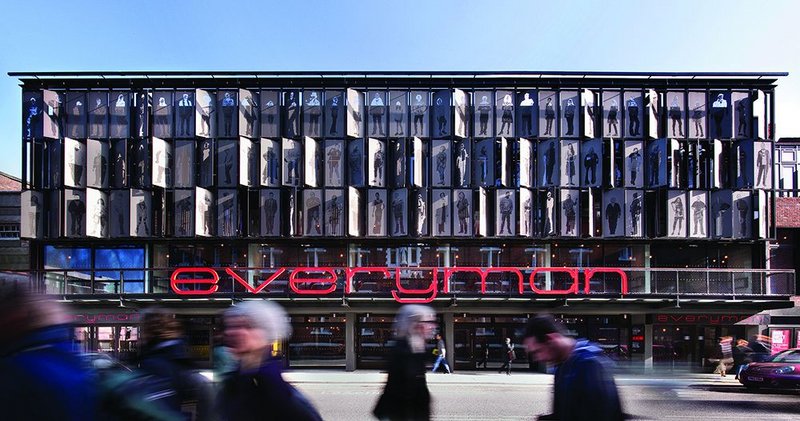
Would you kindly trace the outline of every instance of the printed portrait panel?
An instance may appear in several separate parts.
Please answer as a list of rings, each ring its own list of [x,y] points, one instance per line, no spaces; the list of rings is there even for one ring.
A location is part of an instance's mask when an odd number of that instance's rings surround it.
[[[535,186],[535,179],[534,175],[536,172],[535,161],[533,147],[533,141],[523,138],[519,138],[520,158],[520,186],[530,188]]]
[[[410,181],[413,186],[420,187],[427,185],[426,179],[427,175],[425,170],[429,167],[429,163],[427,161],[427,141],[417,137],[412,139],[412,153],[410,157],[410,173],[411,179]]]
[[[194,161],[195,163],[195,149],[196,145],[193,140],[177,140],[175,144],[174,177],[174,186],[177,188],[190,188],[195,186]]]
[[[647,153],[647,183],[649,187],[657,187],[667,185],[667,160],[666,139],[660,139],[649,142]]]
[[[364,110],[364,94],[356,90],[347,88],[347,135],[351,137],[358,138],[363,136],[365,123],[363,114]]]
[[[668,91],[666,95],[666,101],[664,105],[667,114],[666,123],[666,133],[668,137],[679,138],[687,138],[688,132],[686,106],[686,93],[683,91]]]
[[[304,163],[302,159],[303,151],[301,142],[286,138],[283,138],[282,145],[282,149],[283,157],[282,161],[283,169],[283,175],[282,182],[284,186],[298,186],[303,178],[302,172],[304,167]]]
[[[625,209],[626,213],[625,218],[625,236],[632,237],[644,237],[643,226],[644,204],[644,198],[643,191],[629,190],[625,190]]]
[[[259,101],[258,111],[260,114],[260,135],[263,137],[280,137],[280,99],[279,92],[274,90],[261,90],[258,97]]]
[[[440,138],[449,137],[452,133],[451,91],[447,90],[442,90],[433,92],[433,113],[432,132],[431,137]]]
[[[510,189],[497,189],[495,197],[495,236],[512,236],[516,235],[517,208],[516,203],[515,191]]]
[[[216,235],[222,237],[233,237],[239,235],[239,225],[237,198],[237,191],[232,189],[221,189],[217,191],[216,212],[217,216]]]
[[[711,193],[710,214],[710,233],[713,238],[731,238],[733,235],[733,215],[734,211],[733,207],[732,194],[731,190],[719,190]]]
[[[541,187],[553,186],[559,182],[560,167],[559,162],[559,144],[558,140],[545,140],[540,143],[538,149],[538,173]]]
[[[472,166],[471,165],[472,157],[471,142],[467,139],[455,142],[455,185],[458,187],[469,187],[471,183]]]
[[[216,92],[217,120],[218,127],[217,136],[223,138],[227,138],[238,137],[238,99],[237,97],[238,91],[228,90],[220,90]]]
[[[732,137],[732,123],[733,119],[731,114],[731,94],[727,91],[711,91],[709,94],[708,104],[710,129],[709,127],[709,134],[711,138],[720,139],[728,139]]]
[[[27,139],[41,138],[43,134],[43,114],[45,114],[45,108],[43,102],[43,95],[41,91],[24,91],[22,97],[23,102],[22,107],[23,112],[22,115],[23,119],[22,123],[23,137]]]
[[[445,187],[451,185],[451,162],[452,162],[450,146],[451,142],[446,139],[434,139],[432,142],[432,147],[431,154],[433,159],[433,163],[432,167],[433,171],[431,175],[432,185]]]
[[[647,127],[647,132],[648,138],[653,139],[662,137],[663,127],[662,119],[663,115],[663,105],[661,95],[653,89],[647,89],[645,92],[644,105],[648,122]]]
[[[194,132],[196,136],[207,138],[217,136],[217,111],[216,94],[212,91],[208,91],[204,89],[196,89],[194,93]],[[179,125],[178,129],[181,130],[185,120],[183,120]],[[186,119],[185,114],[182,118],[179,111],[179,120]],[[179,106],[183,99],[181,98],[178,102]]]
[[[757,163],[754,152],[754,142],[747,140],[742,140],[734,143],[732,148],[734,152],[733,161],[736,170],[735,174],[736,176],[735,185],[738,188],[751,188],[754,184],[755,167]],[[724,162],[719,168],[724,171]],[[762,176],[765,174],[762,170]]]
[[[479,138],[492,137],[495,132],[494,127],[494,103],[492,99],[494,96],[494,91],[475,91],[473,95],[473,121],[474,127],[473,132],[475,137]]]
[[[86,187],[86,147],[82,142],[71,138],[64,138],[64,184],[69,187]]]
[[[641,138],[643,130],[642,123],[644,111],[643,107],[644,103],[641,91],[625,91],[623,95],[625,111],[624,117],[625,123],[624,128],[624,136],[627,138]]]
[[[687,234],[688,223],[687,218],[687,195],[685,191],[671,190],[667,192],[667,215],[666,236],[672,238],[685,238]]]
[[[87,112],[88,111],[86,93],[84,92],[67,92],[67,102],[66,106],[67,116],[67,132],[65,136],[77,139],[81,139],[86,138]]]
[[[496,111],[495,118],[496,136],[499,137],[503,136],[512,137],[515,135],[514,128],[515,123],[514,122],[515,110],[513,98],[514,91],[501,90],[495,91],[495,107]]]
[[[755,202],[754,205],[755,212],[753,215],[754,222],[753,229],[753,237],[762,238],[769,238],[769,223],[770,219],[769,210],[769,192],[762,190],[758,190],[753,193]]]
[[[408,189],[398,189],[393,191],[392,191],[390,196],[391,200],[389,204],[389,231],[391,236],[403,236],[408,235]]]
[[[44,137],[52,139],[58,139],[65,134],[64,127],[65,118],[64,101],[61,93],[48,90],[42,90],[43,102],[40,107],[43,121],[43,133]],[[35,129],[38,123],[35,124],[36,116],[31,123],[32,131],[31,136],[36,137]],[[30,107],[30,101],[24,107]],[[30,108],[27,113],[30,113]]]
[[[474,211],[472,203],[472,190],[466,189],[458,189],[453,191],[452,221],[454,222],[453,233],[454,236],[468,237],[473,235],[473,217]]]
[[[583,118],[583,125],[582,136],[589,138],[594,138],[596,133],[600,133],[597,129],[597,116],[598,108],[595,103],[595,95],[593,91],[584,88],[581,92],[581,106]]]
[[[325,150],[324,154],[325,158],[325,186],[330,187],[342,187],[343,183],[344,167],[344,158],[345,154],[343,140],[325,140]]]
[[[408,108],[408,95],[407,91],[389,91],[389,100],[388,104],[389,110],[389,124],[387,132],[390,136],[396,136],[405,137],[408,133],[408,121],[409,117]]]
[[[130,194],[129,203],[130,207],[129,211],[130,219],[130,235],[133,237],[148,237],[153,235],[152,227],[152,194],[147,191],[135,189],[131,189]]]
[[[267,187],[276,187],[280,185],[281,175],[280,161],[282,160],[281,143],[271,139],[262,138],[260,141],[260,175],[261,185]]]
[[[488,189],[481,187],[478,190],[478,211],[475,215],[476,220],[474,225],[477,227],[476,232],[477,235],[485,237],[489,235],[489,220],[488,216],[489,208],[489,196]]]
[[[324,99],[320,90],[305,90],[303,93],[303,132],[305,136],[318,138],[323,136],[324,132],[322,128],[323,122],[323,108],[322,108]]]
[[[248,138],[242,137],[239,140],[239,184],[243,186],[254,187],[259,186],[259,178],[260,162],[259,155],[260,147],[259,143],[255,143]]]
[[[373,137],[384,138],[386,135],[387,129],[386,117],[387,119],[386,102],[387,91],[369,91],[367,94],[367,101],[369,118],[368,121],[368,134]]]
[[[557,92],[553,91],[538,91],[539,125],[539,137],[555,137],[559,134],[557,132],[559,125],[559,105]]]
[[[732,201],[733,205],[732,214],[733,215],[732,228],[734,238],[743,239],[752,238],[753,209],[752,196],[750,192],[746,191],[734,191],[732,194]]]
[[[290,236],[295,236],[302,235],[302,221],[300,217],[301,210],[301,193],[296,189],[291,189],[287,191],[283,191],[282,203],[287,210],[283,211],[281,207],[278,211],[284,214],[284,234]]]
[[[604,192],[603,195],[602,217],[603,223],[603,228],[602,232],[604,237],[619,237],[625,235],[625,190],[621,189],[612,189]]]
[[[581,160],[579,144],[578,140],[561,140],[561,154],[560,158],[561,162],[561,177],[560,186],[580,186],[580,162]],[[597,178],[597,174],[595,174],[595,179]],[[592,171],[589,167],[587,170]],[[599,161],[596,165],[600,165]],[[594,169],[595,173],[598,170]]]
[[[301,128],[301,104],[300,91],[294,90],[284,91],[281,93],[283,106],[282,121],[283,135],[290,138],[299,137]]]
[[[452,204],[451,191],[447,189],[432,189],[431,208],[429,211],[431,216],[431,235],[435,237],[444,236],[450,236],[452,233],[451,208]]]
[[[322,190],[316,189],[307,189],[302,192],[303,198],[303,217],[304,221],[303,228],[303,232],[305,236],[321,236],[324,231],[324,214]]]
[[[195,225],[195,204],[194,189],[176,189],[174,192],[174,235],[177,237],[189,237],[194,236]]]
[[[673,188],[686,188],[687,180],[687,161],[688,149],[685,143],[676,139],[668,139],[670,160],[668,178],[669,186]]]
[[[765,132],[766,126],[766,109],[765,102],[766,94],[760,90],[753,90],[751,94],[750,102],[751,106],[751,113],[752,119],[750,125],[752,128],[750,133],[754,138],[761,139],[766,139],[767,137]],[[47,94],[45,91],[45,98]],[[771,135],[770,138],[774,138]]]
[[[134,122],[135,124],[132,131],[133,135],[139,138],[142,138],[150,136],[150,129],[149,129],[151,118],[153,105],[152,98],[152,93],[139,91],[134,93]]]
[[[20,231],[20,237],[37,239],[43,237],[44,229],[44,223],[43,219],[45,203],[44,202],[44,197],[42,193],[29,190],[21,192],[21,208]]]
[[[103,140],[87,139],[86,144],[87,179],[85,184],[89,187],[98,188],[108,188],[109,182],[109,165],[108,161],[109,151],[109,146],[108,142]]]
[[[169,183],[170,179],[169,171],[171,152],[170,154],[171,145],[166,141],[155,136],[152,141],[152,163],[151,167],[152,175],[152,184],[164,188],[170,187]]]
[[[323,131],[327,137],[339,138],[343,138],[345,133],[345,95],[343,91],[339,90],[325,90],[325,103],[323,123],[325,127]]]
[[[706,93],[702,91],[690,91],[688,95],[688,111],[689,123],[687,129],[687,133],[690,138],[706,138],[708,135],[708,131],[706,125],[707,118],[706,99]]]
[[[86,203],[85,192],[71,189],[64,189],[64,200],[65,220],[64,235],[67,237],[82,237],[86,235],[87,224]]]
[[[563,118],[561,120],[561,137],[578,137],[580,133],[580,117],[581,113],[580,108],[580,99],[577,91],[560,91],[560,107]]]
[[[772,169],[773,156],[772,143],[770,142],[753,142],[755,166],[755,180],[754,187],[760,189],[771,189],[773,184]]]
[[[533,217],[533,212],[536,207],[534,201],[533,195],[529,189],[525,188],[519,188],[519,235],[526,237],[531,237],[536,230],[534,226]]]
[[[305,185],[312,187],[320,187],[323,176],[323,152],[321,142],[309,137],[305,137],[303,144],[305,158],[303,161],[305,168],[304,167]]]
[[[467,93],[460,89],[453,89],[454,115],[454,135],[463,139],[469,135],[468,127],[469,119],[468,108],[469,106]]]
[[[259,118],[260,114],[259,107],[260,102],[258,96],[258,92],[245,89],[239,89],[239,108],[238,119],[239,135],[250,138],[255,138],[259,137],[259,127],[260,129]]]
[[[411,128],[413,131],[413,136],[420,137],[429,137],[429,91],[411,91],[410,96],[410,108]]]
[[[622,96],[619,90],[605,90],[602,94],[603,122],[603,136],[613,138],[620,137],[622,132],[621,128],[622,114],[621,110]]]
[[[195,235],[208,237],[214,235],[215,231],[214,226],[215,201],[213,195],[210,191],[200,187],[195,187]]]
[[[417,237],[429,236],[429,201],[427,195],[427,189],[417,189],[416,191],[412,191],[411,198],[415,201],[411,205],[412,212],[411,215],[414,225],[414,231]]]
[[[385,187],[386,183],[386,150],[385,141],[373,138],[368,138],[367,170],[368,172],[369,185],[373,187]]]
[[[721,188],[726,185],[731,166],[727,156],[731,151],[731,144],[727,143],[723,144],[723,142],[717,139],[715,139],[710,142],[712,151],[711,163],[712,179],[712,187]],[[739,160],[738,155],[738,151],[733,150],[736,155],[733,158],[733,168],[736,168]],[[731,174],[735,178],[737,174]]]
[[[109,97],[108,110],[109,108],[109,124],[108,137],[115,139],[123,139],[130,136],[130,107],[132,103],[132,95],[130,91],[111,91]]]
[[[238,178],[239,174],[238,165],[238,159],[239,151],[238,142],[234,140],[219,140],[217,143],[217,152],[216,156],[217,168],[217,180],[216,185],[222,187],[233,187],[238,185]]]
[[[643,148],[644,142],[640,141],[625,141],[624,160],[624,183],[625,187],[630,187],[641,188],[644,184],[644,161],[645,157]]]
[[[340,237],[344,235],[345,214],[344,211],[344,191],[339,189],[333,190],[325,190],[324,215],[324,223],[325,227],[324,232],[326,236]]]
[[[175,94],[175,138],[193,138],[195,134],[195,90],[189,91],[177,91]]]
[[[349,185],[359,187],[364,185],[365,170],[364,151],[364,139],[355,139],[348,142],[347,160],[348,176],[348,181]]]
[[[407,171],[406,146],[407,141],[403,138],[389,141],[389,146],[391,153],[389,164],[391,168],[389,170],[392,175],[392,185],[395,187],[406,187]]]
[[[689,231],[690,229],[689,236],[693,238],[706,238],[708,235],[708,193],[706,192],[693,190],[688,192],[689,200]]]
[[[731,92],[731,102],[733,114],[733,137],[741,139],[751,138],[752,126],[752,106],[749,92]]]
[[[573,189],[562,189],[560,192],[560,235],[568,237],[576,237],[580,235],[580,230],[581,226],[580,219],[580,207],[579,203],[580,197],[580,191]]]
[[[43,193],[45,196],[45,202],[44,211],[46,223],[44,229],[46,237],[51,238],[57,238],[64,235],[67,230],[64,225],[64,214],[65,212],[63,196],[61,190],[53,190]]]
[[[89,131],[88,138],[104,139],[108,137],[107,131],[108,119],[108,92],[102,91],[90,91],[87,96],[87,104],[89,120]]]
[[[91,188],[87,188],[86,193],[87,229],[87,236],[98,238],[108,238],[109,234],[109,227],[108,196],[103,192],[99,190]]]
[[[110,186],[116,188],[123,188],[128,186],[128,177],[129,173],[128,158],[128,141],[123,139],[111,141],[109,154],[110,172]]]
[[[173,91],[155,91],[153,94],[153,135],[160,138],[167,139],[173,137]]]
[[[262,189],[260,192],[260,213],[261,229],[260,234],[264,237],[269,237],[280,236],[281,230],[281,203],[280,190],[276,189]]]
[[[212,139],[201,139],[198,143],[198,159],[200,164],[199,169],[200,172],[199,177],[199,186],[204,187],[208,187],[212,186],[214,182],[214,178],[213,176],[215,167],[216,155],[214,151],[215,141]]]
[[[386,227],[387,221],[387,194],[386,190],[380,189],[369,189],[367,192],[367,228],[366,236],[386,236],[387,231]]]
[[[494,154],[495,150],[494,145],[494,139],[487,139],[476,142],[473,149],[473,183],[477,186],[490,186],[494,185],[496,164]]]
[[[516,185],[517,169],[514,160],[514,142],[502,136],[498,142],[495,142],[500,159],[498,163],[499,167],[499,178],[497,179],[495,184],[499,186],[508,187]]]
[[[557,198],[555,194],[555,189],[550,189],[546,191],[538,191],[540,206],[535,209],[539,212],[535,212],[535,229],[537,229],[537,234],[544,237],[555,236],[559,228],[556,224],[556,214]],[[541,231],[538,230],[541,226]]]
[[[361,207],[361,193],[357,188],[350,186],[347,190],[348,197],[347,198],[347,229],[348,235],[355,237],[362,237],[362,227],[361,220],[362,216]],[[370,230],[372,227],[370,224]]]
[[[150,151],[151,147],[149,139],[139,139],[129,143],[130,150],[128,155],[130,160],[129,162],[130,174],[129,184],[141,188],[146,188],[151,186],[152,177],[151,170],[152,163]]]
[[[126,237],[130,236],[131,223],[130,210],[130,191],[126,190],[112,190],[109,195],[109,206],[110,236],[113,238]]]
[[[516,96],[516,134],[520,137],[535,137],[538,133],[538,107],[536,103],[538,99],[536,89],[525,90],[517,91]]]

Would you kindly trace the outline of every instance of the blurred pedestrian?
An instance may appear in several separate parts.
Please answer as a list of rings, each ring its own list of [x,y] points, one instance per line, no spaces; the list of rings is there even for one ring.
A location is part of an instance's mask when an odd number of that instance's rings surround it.
[[[149,309],[143,313],[140,338],[142,345],[139,366],[148,387],[149,401],[160,401],[167,407],[189,420],[208,420],[213,418],[213,403],[214,393],[209,381],[196,370],[189,357],[182,327],[175,315],[160,309]]]
[[[484,369],[487,368],[487,365],[489,357],[489,349],[487,341],[483,341],[482,344],[482,348],[480,351],[481,356],[482,356],[480,360],[478,360],[476,364],[476,368],[479,368],[482,364]]]
[[[504,363],[500,368],[499,373],[502,373],[503,369],[505,369],[507,375],[510,375],[511,365],[515,358],[514,343],[513,345],[510,338],[505,338],[505,343],[503,347],[504,355],[503,354],[504,359]]]
[[[219,415],[222,420],[272,420],[315,421],[323,419],[306,397],[283,379],[283,361],[272,356],[273,344],[288,338],[291,332],[288,316],[281,306],[269,301],[248,301],[230,308],[224,313],[225,333],[225,341],[234,357],[238,360],[238,369],[224,380],[217,398]]]
[[[767,360],[771,354],[771,350],[770,337],[763,335],[755,335],[749,342],[748,346],[752,349],[753,353],[751,356],[752,362],[763,362]]]
[[[735,379],[739,380],[739,375],[746,365],[752,362],[751,357],[753,352],[749,345],[748,341],[744,339],[740,339],[737,341],[737,345],[732,351],[734,363],[734,369],[736,374]]]
[[[539,420],[559,420],[563,421],[586,420],[616,421],[624,419],[619,396],[610,368],[610,362],[604,355],[600,347],[585,340],[576,340],[567,336],[563,327],[549,315],[538,315],[528,320],[525,331],[524,343],[532,359],[557,365],[554,378],[553,414],[538,416]]]
[[[441,335],[437,333],[435,338],[437,342],[436,348],[435,349],[437,357],[432,369],[432,372],[435,373],[441,364],[445,368],[447,373],[451,375],[451,371],[447,363],[446,354],[445,343]]]
[[[729,364],[733,364],[732,347],[733,338],[729,336],[725,336],[720,338],[719,342],[719,346],[720,358],[717,366],[714,371],[714,374],[720,374],[721,377],[726,377],[727,367]]]
[[[0,418],[7,420],[98,420],[97,379],[87,362],[74,350],[72,340],[74,329],[68,323],[68,317],[59,303],[33,297],[26,289],[18,284],[0,281]]]
[[[426,341],[430,338],[436,327],[436,315],[431,307],[420,305],[404,305],[399,311],[394,322],[395,338],[388,357],[388,373],[386,385],[373,411],[374,416],[381,420],[393,420],[414,421],[429,420],[431,400],[426,380],[426,366],[427,354],[425,348]]]
[[[231,353],[229,348],[224,344],[224,336],[221,331],[216,331],[213,338],[214,343],[212,351],[212,358],[214,378],[214,382],[219,383],[223,381],[227,376],[236,370],[236,362]]]

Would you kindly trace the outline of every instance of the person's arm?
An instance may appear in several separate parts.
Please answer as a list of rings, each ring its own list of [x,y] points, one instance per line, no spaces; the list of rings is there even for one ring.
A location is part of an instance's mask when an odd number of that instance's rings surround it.
[[[614,379],[602,362],[598,359],[588,359],[575,364],[572,368],[576,371],[571,390],[576,402],[581,402],[581,405],[569,406],[572,412],[568,414],[561,414],[564,419],[587,420],[595,419],[610,420],[622,420],[621,404]]]

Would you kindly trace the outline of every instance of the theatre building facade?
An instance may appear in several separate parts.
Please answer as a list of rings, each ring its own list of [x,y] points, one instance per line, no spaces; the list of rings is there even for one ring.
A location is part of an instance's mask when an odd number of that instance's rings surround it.
[[[136,353],[140,310],[156,305],[173,310],[186,324],[194,358],[210,364],[223,310],[244,300],[270,299],[281,303],[292,316],[293,337],[273,347],[293,367],[379,368],[391,335],[393,314],[401,303],[427,303],[435,308],[455,369],[474,369],[489,349],[489,368],[500,366],[504,337],[519,343],[525,318],[544,311],[560,317],[574,334],[595,340],[615,359],[641,365],[710,367],[719,336],[747,337],[760,331],[737,323],[762,310],[791,306],[796,290],[794,269],[770,267],[769,246],[776,234],[773,176],[775,87],[782,74],[504,73],[233,73],[122,73],[15,73],[22,85],[23,157],[21,236],[30,242],[29,284],[37,291],[69,303],[83,349],[130,357]],[[528,366],[521,346],[515,365]]]

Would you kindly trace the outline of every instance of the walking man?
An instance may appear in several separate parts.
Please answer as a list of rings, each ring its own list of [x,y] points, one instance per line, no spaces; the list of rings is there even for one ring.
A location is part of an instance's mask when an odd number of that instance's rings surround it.
[[[446,358],[446,354],[445,343],[441,335],[442,334],[436,334],[437,346],[435,350],[437,357],[437,359],[433,366],[432,373],[436,372],[440,365],[443,365],[449,375],[451,371],[447,363]]]
[[[505,342],[504,349],[505,352],[503,365],[500,368],[499,373],[502,373],[505,368],[505,370],[507,375],[510,375],[511,364],[515,358],[514,346],[511,342],[511,338],[505,338]]]

